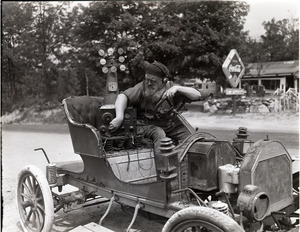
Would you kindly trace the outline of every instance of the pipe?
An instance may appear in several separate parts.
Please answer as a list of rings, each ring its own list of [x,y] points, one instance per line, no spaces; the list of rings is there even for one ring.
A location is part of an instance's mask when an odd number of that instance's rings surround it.
[[[132,226],[136,219],[138,212],[138,211],[142,206],[139,202],[135,207],[135,209],[133,217],[130,224],[127,229],[126,232],[129,232]]]
[[[111,208],[112,204],[115,199],[114,193],[112,197],[111,197],[109,205],[105,213],[101,218],[99,222],[99,225],[102,225],[102,223],[105,218],[109,212]]]

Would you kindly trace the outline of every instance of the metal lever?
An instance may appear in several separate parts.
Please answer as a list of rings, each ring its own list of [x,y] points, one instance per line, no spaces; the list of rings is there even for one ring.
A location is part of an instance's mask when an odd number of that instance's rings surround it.
[[[44,154],[47,160],[48,164],[50,164],[50,161],[46,153],[43,148],[37,148],[33,150],[35,151],[42,150],[42,151]]]

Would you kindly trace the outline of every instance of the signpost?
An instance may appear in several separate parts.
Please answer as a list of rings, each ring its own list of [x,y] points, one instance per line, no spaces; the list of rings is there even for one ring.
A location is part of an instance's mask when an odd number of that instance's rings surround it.
[[[235,115],[236,111],[236,95],[242,95],[246,92],[242,89],[240,89],[236,88],[240,82],[240,80],[243,75],[245,71],[245,68],[243,63],[236,50],[232,49],[224,62],[222,66],[222,69],[228,81],[232,88],[227,88],[224,92],[228,95],[232,95],[233,103],[233,115]]]
[[[246,92],[244,89],[232,88],[226,88],[225,91],[226,95],[244,95]]]

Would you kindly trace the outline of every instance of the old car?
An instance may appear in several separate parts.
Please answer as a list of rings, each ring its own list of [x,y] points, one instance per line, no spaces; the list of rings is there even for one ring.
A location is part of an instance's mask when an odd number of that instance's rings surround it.
[[[180,113],[184,103],[173,106],[163,114],[176,114],[192,133],[183,142],[176,144],[169,138],[162,139],[159,154],[154,154],[153,143],[137,132],[135,108],[126,108],[123,125],[115,132],[109,132],[109,122],[114,118],[115,112],[113,105],[105,105],[100,97],[79,96],[66,98],[62,102],[66,116],[74,151],[83,160],[71,162],[57,163],[50,162],[45,151],[41,147],[48,161],[46,176],[34,165],[25,166],[18,175],[17,202],[21,225],[24,231],[51,231],[54,221],[54,214],[62,208],[69,212],[88,201],[95,200],[100,196],[109,199],[108,207],[97,226],[101,228],[113,202],[132,207],[134,211],[131,222],[125,230],[129,231],[133,224],[139,211],[143,211],[162,216],[168,219],[163,228],[163,232],[188,231],[221,231],[225,232],[242,231],[289,231],[298,225],[298,215],[294,213],[298,208],[299,172],[293,173],[293,161],[289,153],[281,143],[267,138],[256,141],[248,141],[245,128],[239,128],[239,137],[223,141],[210,134],[195,130]],[[62,193],[66,185],[76,186],[77,190],[70,193]],[[162,112],[156,111],[155,115],[159,117]]]

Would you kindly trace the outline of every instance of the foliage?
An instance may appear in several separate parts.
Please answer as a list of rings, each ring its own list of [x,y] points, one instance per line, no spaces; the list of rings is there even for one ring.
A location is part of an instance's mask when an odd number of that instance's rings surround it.
[[[150,61],[157,60],[167,65],[174,76],[178,76],[182,78],[190,78],[194,77],[215,79],[222,74],[221,66],[224,59],[234,44],[235,47],[245,39],[246,33],[241,33],[244,21],[243,17],[247,15],[249,6],[242,2],[218,2],[203,1],[199,2],[143,2],[139,3],[135,2],[93,2],[89,7],[85,9],[81,19],[82,24],[77,33],[83,41],[94,40],[107,47],[112,46],[116,47],[120,46],[135,47],[136,49],[135,57],[129,60],[128,65],[135,83],[143,77],[142,64],[143,60]],[[95,53],[96,57],[91,59],[96,60],[100,58]],[[90,30],[90,28],[95,28],[95,30]]]
[[[247,55],[246,62],[261,62],[280,61],[297,60],[299,56],[299,19],[285,19],[276,21],[274,17],[270,22],[262,22],[265,30],[265,34],[261,36],[261,40],[257,41],[254,39],[249,38],[246,40],[245,53]]]
[[[274,18],[269,22],[265,22],[263,23],[265,30],[265,35],[261,36],[263,43],[265,49],[263,51],[268,55],[270,60],[273,61],[287,60],[292,58],[293,59],[297,59],[299,54],[299,47],[296,45],[299,44],[299,27],[298,29],[299,20],[293,19],[291,23],[290,20],[286,19],[276,21]]]
[[[34,98],[36,102],[53,101],[59,101],[71,95],[103,95],[106,82],[106,75],[102,73],[98,51],[112,47],[126,49],[126,64],[129,72],[118,72],[121,90],[140,81],[144,75],[144,61],[159,61],[167,65],[173,76],[180,80],[188,78],[210,78],[225,86],[226,82],[221,66],[230,50],[236,48],[244,62],[252,62],[270,60],[289,60],[298,58],[299,48],[299,36],[298,19],[264,22],[266,32],[261,41],[257,41],[249,37],[247,32],[243,31],[244,20],[249,10],[249,5],[241,1],[190,1],[186,2],[170,1],[95,1],[86,6],[78,4],[72,8],[69,2],[14,2],[2,1],[2,112],[8,111],[12,109],[13,104],[19,104],[27,99],[31,105]]]
[[[25,46],[32,43],[31,41],[30,26],[33,20],[32,9],[30,5],[22,3],[12,2],[3,4],[2,19],[2,54],[2,97],[2,104],[3,106],[6,100],[16,99],[18,94],[18,90],[23,80],[21,78],[22,73],[26,75],[29,71],[27,58],[25,54],[30,50]]]

